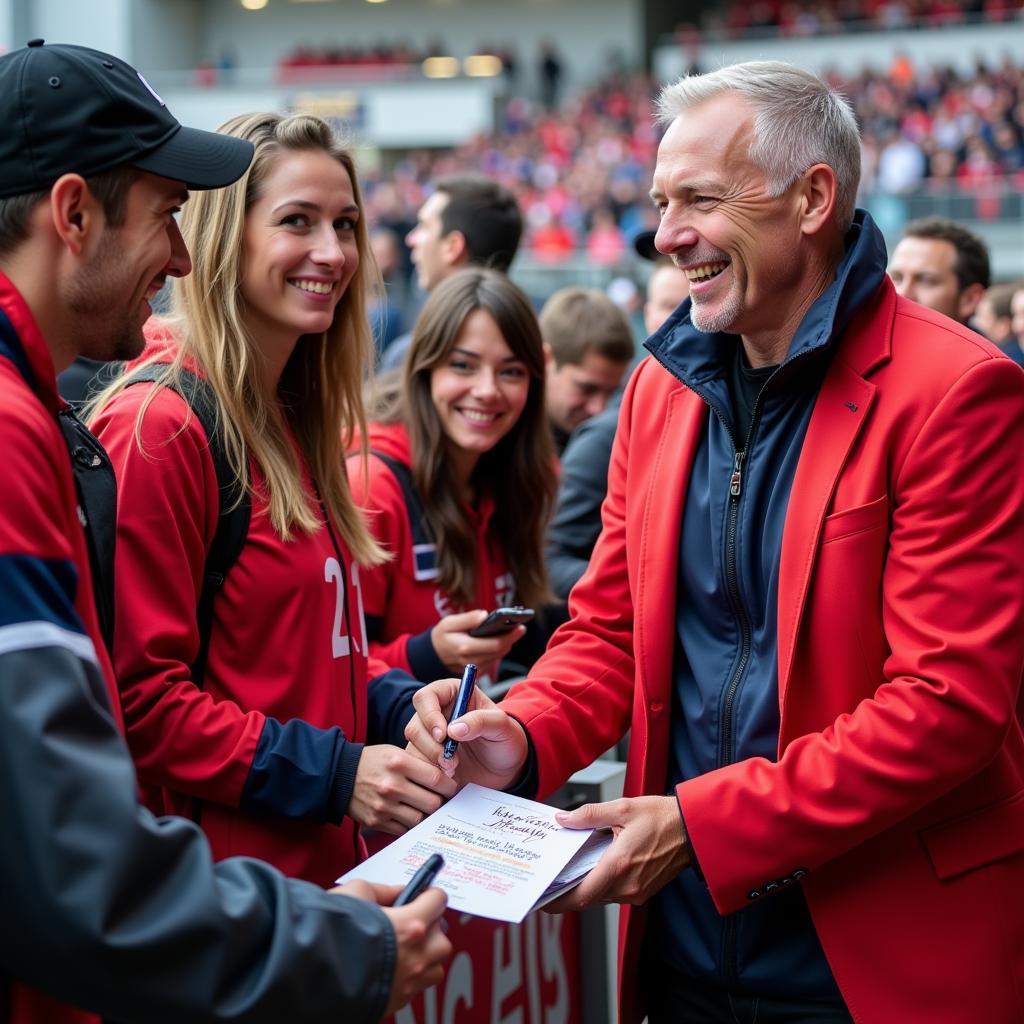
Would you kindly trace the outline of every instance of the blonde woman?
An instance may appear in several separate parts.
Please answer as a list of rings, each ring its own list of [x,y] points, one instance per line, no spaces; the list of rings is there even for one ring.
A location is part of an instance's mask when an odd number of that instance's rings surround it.
[[[366,528],[348,488],[343,459],[345,441],[364,429],[360,390],[371,349],[364,299],[372,266],[354,166],[320,119],[255,113],[230,120],[220,130],[255,143],[252,168],[234,187],[193,196],[180,220],[195,270],[175,286],[172,317],[147,328],[150,343],[142,359],[96,400],[93,426],[113,459],[119,487],[114,658],[132,752],[155,809],[197,816],[218,858],[241,853],[265,858],[290,874],[326,885],[362,856],[358,824],[401,833],[453,792],[440,773],[398,748],[416,681],[367,658],[359,571],[380,564],[385,556]],[[222,500],[207,435],[176,388],[189,372],[207,380],[215,397],[219,445],[252,506],[245,543],[215,598],[201,679],[193,669],[201,650],[197,606]],[[129,383],[132,373],[147,364],[165,365],[156,383]]]

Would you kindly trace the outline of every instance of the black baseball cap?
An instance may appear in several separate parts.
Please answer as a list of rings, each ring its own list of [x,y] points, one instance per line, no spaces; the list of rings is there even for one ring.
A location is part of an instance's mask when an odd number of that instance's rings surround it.
[[[63,174],[74,172],[86,177],[126,165],[187,184],[188,188],[198,190],[222,187],[238,179],[250,164],[255,148],[246,140],[182,126],[142,75],[129,65],[112,55],[77,45],[49,44],[39,38],[0,59],[0,199],[47,189]]]
[[[656,230],[646,230],[639,233],[634,237],[633,242],[634,249],[642,258],[653,261],[656,261],[662,258],[662,254],[656,249],[655,244]]]

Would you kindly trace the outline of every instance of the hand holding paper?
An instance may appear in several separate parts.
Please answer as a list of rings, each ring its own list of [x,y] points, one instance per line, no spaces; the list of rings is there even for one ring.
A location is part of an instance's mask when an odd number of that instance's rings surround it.
[[[691,863],[689,845],[676,799],[671,796],[662,797],[646,796],[620,799],[604,803],[584,805],[571,812],[557,812],[555,817],[559,823],[571,828],[589,828],[610,827],[615,838],[596,866],[577,887],[551,903],[548,909],[555,912],[577,910],[595,903],[643,904]]]
[[[504,789],[514,784],[522,772],[527,756],[527,741],[521,726],[506,714],[477,687],[473,691],[467,713],[449,725],[448,719],[455,702],[459,680],[449,679],[435,682],[418,690],[412,700],[417,712],[406,727],[405,734],[411,748],[432,765],[439,765],[444,772],[462,784],[470,782],[493,789]],[[451,760],[443,759],[443,742],[448,735],[461,745]]]
[[[360,755],[355,782],[347,813],[363,825],[392,834],[400,835],[440,807],[444,799],[453,795],[457,788],[455,783],[437,768],[404,750],[385,744],[365,745]]]
[[[510,922],[520,922],[530,911],[577,882],[596,862],[604,843],[611,842],[611,835],[562,827],[555,819],[555,808],[470,784],[442,809],[339,880],[346,882],[360,878],[376,883],[387,881],[402,884],[434,853],[442,853],[446,865],[433,883],[448,894],[450,908],[463,912]]]

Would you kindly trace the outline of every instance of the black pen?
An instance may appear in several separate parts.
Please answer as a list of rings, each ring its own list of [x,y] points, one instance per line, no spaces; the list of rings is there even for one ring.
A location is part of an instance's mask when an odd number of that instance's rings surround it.
[[[453,722],[462,716],[467,712],[477,673],[477,668],[475,664],[470,663],[465,666],[458,690],[455,702],[449,722]],[[444,741],[443,752],[443,759],[448,760],[453,758],[458,746],[458,741],[448,738]]]
[[[433,853],[423,862],[403,889],[392,905],[395,908],[403,906],[415,899],[432,883],[444,866],[445,862],[441,854]]]

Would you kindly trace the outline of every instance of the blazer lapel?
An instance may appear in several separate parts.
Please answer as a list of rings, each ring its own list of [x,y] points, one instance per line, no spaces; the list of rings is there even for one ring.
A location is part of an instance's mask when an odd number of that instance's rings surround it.
[[[886,276],[873,298],[865,304],[838,343],[838,348],[817,398],[805,438],[790,497],[782,543],[778,605],[778,645],[779,701],[782,714],[791,673],[794,653],[824,519],[842,469],[867,418],[877,390],[865,377],[890,357],[892,329],[898,301],[892,282]]]
[[[825,378],[809,423],[792,487],[782,542],[778,604],[779,703],[782,708],[789,682],[796,642],[814,565],[814,559],[824,519],[840,473],[859,434],[865,423],[874,400],[875,387],[837,357]]]
[[[634,563],[636,612],[635,651],[640,670],[639,677],[647,698],[667,701],[670,695],[680,539],[686,488],[696,450],[708,413],[707,406],[690,390],[681,388],[670,396],[666,409],[656,414],[661,417],[661,432],[649,442],[656,447],[651,471],[642,499],[643,505],[639,555]]]

